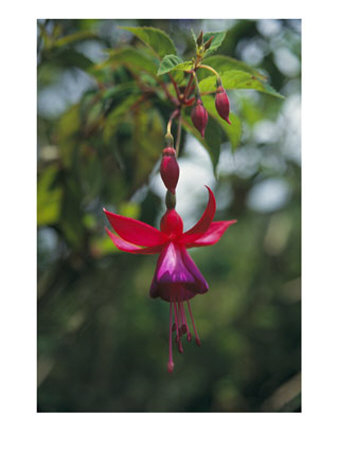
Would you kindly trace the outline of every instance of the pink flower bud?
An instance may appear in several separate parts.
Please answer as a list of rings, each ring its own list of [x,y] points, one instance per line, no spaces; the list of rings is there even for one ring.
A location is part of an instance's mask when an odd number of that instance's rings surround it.
[[[201,135],[204,139],[205,130],[208,120],[208,114],[202,103],[201,99],[197,99],[196,105],[193,109],[191,113],[191,118],[194,125],[198,130],[201,134]]]
[[[215,104],[218,113],[228,124],[232,124],[231,123],[229,119],[230,105],[229,99],[224,88],[220,85],[217,89],[216,93]]]
[[[162,159],[160,169],[160,173],[164,184],[169,191],[173,194],[175,194],[175,190],[178,182],[179,176],[179,166],[176,157],[176,150],[170,147],[168,147],[163,150],[162,155]]]
[[[168,235],[181,235],[183,231],[183,223],[182,219],[175,209],[168,209],[164,215],[163,216],[160,223],[160,228],[162,232],[167,234]]]

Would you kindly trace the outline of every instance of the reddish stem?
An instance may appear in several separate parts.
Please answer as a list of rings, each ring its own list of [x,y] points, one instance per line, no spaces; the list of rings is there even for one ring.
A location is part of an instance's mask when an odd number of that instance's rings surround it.
[[[161,86],[165,92],[169,100],[177,106],[180,104],[179,100],[172,96],[168,90],[168,89],[165,83],[161,82],[160,81]]]
[[[184,100],[187,100],[190,94],[189,93],[191,86],[192,83],[194,78],[194,74],[192,73],[191,72],[190,78],[184,92]]]
[[[176,82],[170,73],[169,72],[169,76],[171,81],[173,85],[174,86],[178,101],[180,102],[178,103],[181,103],[181,99],[182,97]]]

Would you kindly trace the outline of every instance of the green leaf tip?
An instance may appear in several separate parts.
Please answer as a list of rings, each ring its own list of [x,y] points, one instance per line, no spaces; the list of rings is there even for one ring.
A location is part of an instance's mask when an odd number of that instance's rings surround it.
[[[172,54],[176,55],[176,48],[173,42],[169,36],[163,31],[157,28],[151,27],[138,27],[122,26],[118,28],[129,31],[139,38],[143,42],[149,47],[153,50],[157,57],[162,58],[168,54]]]

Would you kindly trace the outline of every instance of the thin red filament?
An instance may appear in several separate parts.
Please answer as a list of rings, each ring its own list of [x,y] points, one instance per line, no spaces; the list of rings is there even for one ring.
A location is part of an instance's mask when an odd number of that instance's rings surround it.
[[[191,340],[191,333],[189,329],[188,323],[186,318],[184,305],[182,301],[180,304],[181,308],[181,311],[183,323],[185,325],[187,334],[187,341],[190,342]]]
[[[169,373],[172,373],[174,368],[174,364],[172,354],[172,302],[170,302],[169,321],[169,358],[168,362],[167,367]]]
[[[191,320],[192,323],[195,336],[196,343],[200,346],[201,344],[200,339],[198,335],[194,320],[191,308],[190,302],[188,301],[187,301],[189,312]]]

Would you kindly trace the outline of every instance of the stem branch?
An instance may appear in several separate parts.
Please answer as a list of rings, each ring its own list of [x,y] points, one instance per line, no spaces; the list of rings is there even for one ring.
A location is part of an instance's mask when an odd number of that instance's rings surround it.
[[[194,72],[192,72],[190,76],[190,78],[184,92],[184,99],[187,99],[188,98],[190,94],[190,90],[192,83],[194,79]]]
[[[172,122],[175,117],[180,114],[180,110],[178,108],[176,109],[175,109],[171,115],[167,124],[167,135],[171,135],[171,130]]]
[[[177,158],[179,153],[180,147],[181,136],[182,120],[181,111],[179,111],[178,121],[177,128],[176,146],[176,156]]]
[[[172,83],[175,89],[176,95],[179,102],[181,102],[181,94],[179,90],[178,86],[172,75],[169,72],[169,76]]]
[[[219,73],[214,69],[210,66],[202,64],[201,63],[198,67],[198,68],[202,68],[206,69],[210,71],[216,75],[217,82],[217,86],[223,85],[222,84],[222,83]]]

